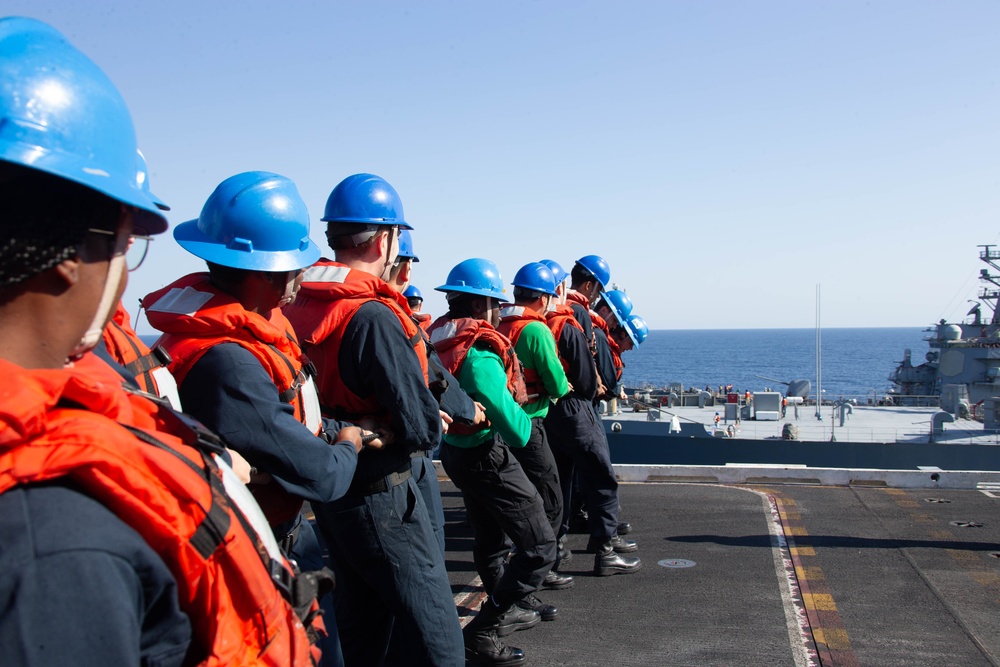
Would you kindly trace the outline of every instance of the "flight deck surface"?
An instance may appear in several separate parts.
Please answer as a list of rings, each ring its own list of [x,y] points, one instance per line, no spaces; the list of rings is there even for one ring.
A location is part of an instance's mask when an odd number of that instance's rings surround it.
[[[530,665],[770,666],[788,665],[943,666],[970,667],[1000,663],[1000,492],[968,489],[913,489],[804,485],[744,486],[693,484],[621,484],[622,517],[634,527],[629,537],[639,543],[643,569],[632,575],[592,577],[593,555],[585,553],[587,535],[570,534],[573,557],[562,571],[575,577],[575,587],[560,591],[539,591],[539,597],[559,608],[559,619],[507,637],[508,643],[525,649]],[[447,523],[448,569],[461,613],[471,614],[482,598],[471,559],[472,531],[465,523],[460,493],[447,480],[441,480]]]

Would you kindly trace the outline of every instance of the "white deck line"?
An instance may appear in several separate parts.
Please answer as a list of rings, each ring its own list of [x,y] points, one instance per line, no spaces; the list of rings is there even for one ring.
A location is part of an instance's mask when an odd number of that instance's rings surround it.
[[[781,522],[779,509],[773,497],[760,491],[750,490],[762,497],[765,510],[768,516],[768,528],[772,538],[772,553],[784,610],[790,645],[796,667],[814,667],[820,663],[814,647],[812,629],[802,598],[788,544]]]
[[[1000,471],[945,471],[816,468],[798,466],[729,464],[725,466],[699,466],[615,464],[614,468],[619,482],[628,483],[691,483],[746,484],[812,484],[828,486],[882,486],[894,488],[1000,489]],[[447,479],[447,475],[438,460],[434,461],[439,479]]]
[[[738,484],[767,483],[815,484],[831,486],[882,486],[896,488],[927,488],[978,489],[983,484],[1000,484],[1000,472],[990,471],[936,471],[823,468],[756,464],[750,465],[731,464],[724,466],[701,466],[616,464],[614,468],[619,481],[629,483],[668,482]]]

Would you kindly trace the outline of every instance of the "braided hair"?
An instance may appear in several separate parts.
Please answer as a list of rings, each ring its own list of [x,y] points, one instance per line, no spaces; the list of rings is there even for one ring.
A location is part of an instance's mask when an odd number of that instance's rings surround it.
[[[90,228],[115,230],[121,215],[121,203],[89,188],[38,170],[0,161],[0,289],[14,287],[74,256]]]

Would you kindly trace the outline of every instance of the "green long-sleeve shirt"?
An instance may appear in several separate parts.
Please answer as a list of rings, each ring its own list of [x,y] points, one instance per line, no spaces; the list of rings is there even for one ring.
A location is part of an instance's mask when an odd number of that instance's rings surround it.
[[[536,371],[549,395],[522,407],[530,419],[543,418],[547,415],[551,399],[558,399],[567,394],[569,390],[569,384],[564,370],[559,359],[555,339],[550,329],[542,322],[532,321],[522,328],[514,351],[524,367]]]
[[[469,350],[457,376],[460,386],[472,399],[481,403],[491,424],[490,429],[468,435],[445,434],[445,442],[451,446],[469,448],[480,445],[492,439],[494,432],[498,432],[509,447],[525,447],[531,434],[531,422],[524,410],[516,403],[508,390],[506,376],[500,357],[482,344],[476,344]]]

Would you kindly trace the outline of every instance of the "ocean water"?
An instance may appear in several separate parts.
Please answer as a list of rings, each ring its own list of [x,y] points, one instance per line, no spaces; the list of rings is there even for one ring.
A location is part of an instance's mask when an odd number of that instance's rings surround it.
[[[770,387],[782,391],[785,386],[755,376],[760,375],[783,381],[807,379],[812,383],[812,397],[816,392],[816,331],[812,329],[754,329],[746,330],[652,330],[642,346],[624,354],[624,383],[630,387],[663,387],[672,382],[680,382],[687,388],[732,384],[734,389],[755,391]],[[891,385],[887,378],[902,359],[905,348],[911,348],[913,364],[922,363],[927,349],[923,328],[832,328],[822,330],[822,387],[826,398],[871,396],[873,389],[882,395]]]
[[[816,394],[815,329],[749,329],[745,330],[652,330],[643,345],[623,355],[625,366],[623,377],[626,386],[663,388],[672,382],[682,382],[685,388],[733,384],[734,389],[755,391],[770,387],[783,391],[784,385],[755,377],[759,375],[783,381],[807,379],[812,383],[812,397]],[[887,378],[902,359],[904,348],[911,348],[913,364],[922,363],[927,349],[923,328],[832,328],[822,330],[822,356],[823,388],[826,397],[863,397],[875,390],[881,395],[891,386]],[[142,335],[147,344],[153,343],[158,336]]]

